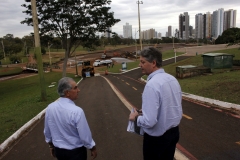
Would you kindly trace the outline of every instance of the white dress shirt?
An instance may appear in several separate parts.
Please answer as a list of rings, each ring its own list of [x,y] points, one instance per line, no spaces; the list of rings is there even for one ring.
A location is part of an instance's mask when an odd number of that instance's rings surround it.
[[[84,146],[89,149],[96,145],[95,144],[94,140],[92,139],[92,135],[85,116],[84,112],[80,107],[76,106],[74,102],[71,100],[67,98],[60,97],[58,100],[48,105],[45,116],[45,122],[44,131],[45,139],[47,143],[52,142],[54,145],[56,147],[70,150]]]
[[[139,116],[137,120],[137,125],[143,128],[144,132],[152,136],[160,136],[164,134],[168,130],[173,127],[178,126],[182,117],[182,95],[181,88],[176,78],[169,74],[165,73],[164,69],[161,68],[155,71],[148,76],[148,80],[143,92],[142,97],[142,108],[143,116]]]

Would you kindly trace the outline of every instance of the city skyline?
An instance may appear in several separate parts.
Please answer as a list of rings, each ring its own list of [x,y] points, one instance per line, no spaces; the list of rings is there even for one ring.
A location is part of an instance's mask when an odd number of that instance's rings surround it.
[[[187,0],[183,3],[178,0],[169,1],[165,0],[161,1],[157,0],[151,0],[145,1],[143,0],[143,4],[139,5],[140,9],[141,27],[142,31],[152,28],[159,33],[160,32],[163,36],[168,30],[168,26],[172,26],[172,30],[179,29],[178,24],[179,15],[185,12],[188,12],[190,21],[189,25],[193,26],[195,29],[195,15],[199,13],[204,14],[208,12],[212,13],[220,8],[223,8],[225,12],[230,9],[237,10],[236,27],[240,28],[240,1],[236,0],[231,0],[227,1],[223,0],[219,0],[216,4],[216,1],[212,0],[193,1]],[[21,38],[25,35],[27,35],[31,32],[33,32],[33,28],[24,24],[19,24],[27,16],[21,12],[25,9],[20,5],[26,2],[23,0],[12,0],[10,1],[1,1],[0,4],[0,38],[8,34],[12,34],[16,37],[20,37]],[[123,26],[127,23],[132,24],[132,33],[135,37],[135,28],[138,32],[138,14],[137,10],[138,6],[136,3],[138,1],[117,0],[113,0],[110,6],[114,14],[115,18],[122,20],[112,27],[112,31],[120,35],[123,35]],[[137,36],[138,39],[138,33]]]

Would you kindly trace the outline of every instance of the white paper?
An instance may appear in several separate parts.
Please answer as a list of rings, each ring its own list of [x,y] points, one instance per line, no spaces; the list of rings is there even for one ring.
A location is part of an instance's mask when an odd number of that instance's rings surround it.
[[[134,127],[135,129],[135,125],[133,121],[129,121],[128,123],[127,130],[128,132],[135,133],[139,135],[143,135],[144,133],[144,131],[143,130],[141,126],[140,128],[140,134],[135,132],[135,131]],[[131,112],[135,111],[134,110],[133,108]]]

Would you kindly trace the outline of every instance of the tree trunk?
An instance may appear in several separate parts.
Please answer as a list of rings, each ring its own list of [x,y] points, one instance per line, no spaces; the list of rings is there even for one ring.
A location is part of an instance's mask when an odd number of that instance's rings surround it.
[[[66,77],[66,71],[68,58],[69,52],[68,54],[68,50],[69,49],[65,50],[65,56],[64,60],[63,67],[62,77]]]

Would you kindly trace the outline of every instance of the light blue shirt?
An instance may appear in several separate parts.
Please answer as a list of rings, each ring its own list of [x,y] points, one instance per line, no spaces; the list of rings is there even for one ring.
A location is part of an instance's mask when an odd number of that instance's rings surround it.
[[[137,125],[142,127],[144,132],[152,136],[160,136],[164,134],[168,130],[173,127],[178,126],[182,117],[182,95],[181,88],[176,78],[169,74],[165,73],[164,69],[161,68],[155,71],[148,76],[147,83],[144,89],[142,96],[142,108],[143,116],[139,116],[137,120]]]
[[[45,116],[45,122],[44,131],[45,139],[47,143],[51,142],[53,143],[55,147],[66,149],[70,149],[69,150],[84,146],[89,149],[96,145],[95,144],[94,140],[92,139],[92,135],[85,116],[84,112],[80,107],[76,106],[74,102],[70,99],[61,97],[56,101],[48,105]]]

